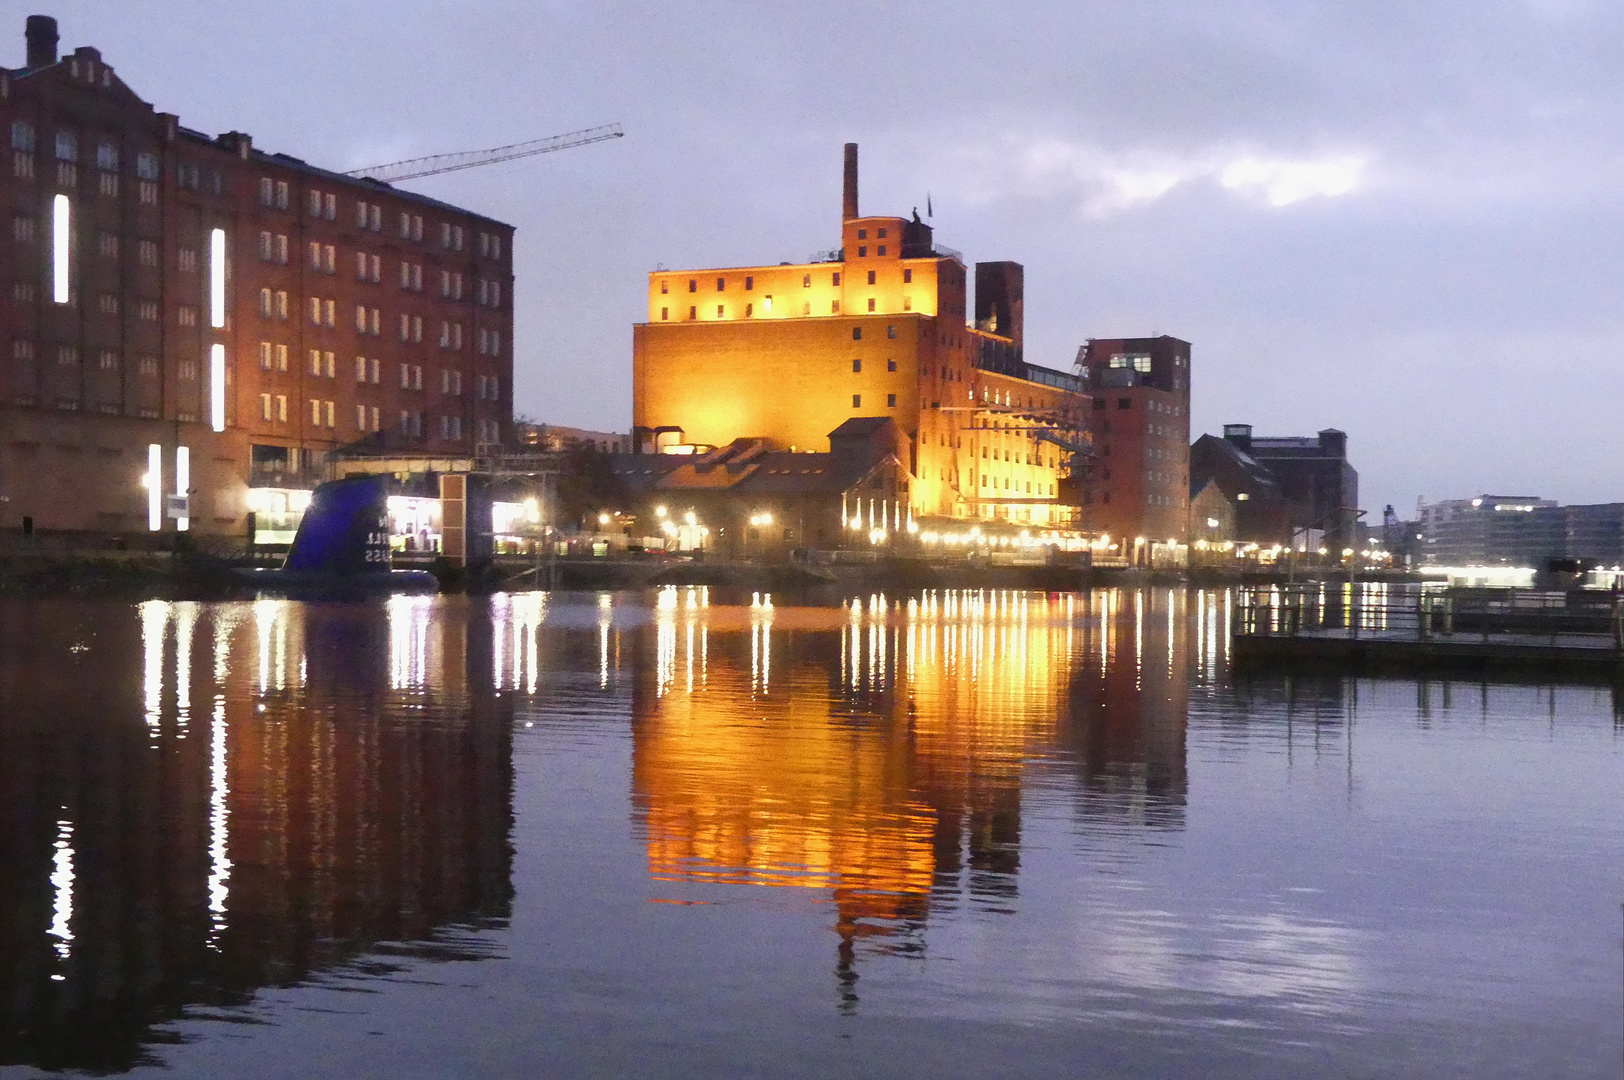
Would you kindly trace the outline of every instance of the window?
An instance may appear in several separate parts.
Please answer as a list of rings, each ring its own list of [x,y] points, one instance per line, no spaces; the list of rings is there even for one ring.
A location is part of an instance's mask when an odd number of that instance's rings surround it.
[[[1136,354],[1132,356],[1132,364],[1134,371],[1142,373],[1150,373],[1152,366],[1152,359],[1150,355],[1146,354]]]
[[[102,142],[97,145],[96,158],[97,169],[111,172],[117,172],[119,168],[119,152],[116,146],[107,142]]]
[[[893,340],[897,338],[897,333],[895,325],[887,325],[887,338]]]
[[[117,258],[119,253],[119,237],[116,233],[101,232],[98,245],[100,255],[111,258]]]
[[[269,177],[261,177],[258,183],[258,196],[261,206],[270,207],[274,205],[274,181]],[[262,395],[262,399],[269,396]]]
[[[689,320],[697,320],[697,307],[691,306],[689,310]]]
[[[873,313],[876,309],[876,300],[873,298],[869,298],[867,302],[867,310]]]
[[[867,239],[867,229],[859,229],[857,234],[859,239]]]
[[[358,355],[355,359],[355,366],[356,380],[357,384],[363,384],[367,383],[368,366],[366,358]]]
[[[417,390],[422,390],[423,384],[423,369],[421,365],[414,365],[413,370],[412,389]]]
[[[718,305],[716,311],[716,315],[718,319],[723,318],[725,314],[725,305]]]
[[[71,132],[58,132],[55,139],[55,155],[57,160],[67,162],[76,162],[78,157],[77,137]]]
[[[660,310],[660,317],[662,321],[667,321],[669,318],[669,307],[662,307]]]
[[[862,361],[858,358],[854,358],[852,361],[852,371],[855,373],[860,373],[862,369]]]
[[[887,372],[897,372],[897,362],[893,359],[887,359]]]
[[[462,226],[454,226],[452,230],[452,246],[453,250],[459,251],[463,250],[464,242],[464,230]]]
[[[176,172],[177,185],[194,191],[200,188],[201,171],[198,165],[194,163],[182,163],[177,165]]]
[[[811,275],[806,273],[803,277],[803,287],[811,287]]]
[[[876,284],[876,271],[871,270],[867,272],[867,282],[870,286]]]
[[[311,411],[311,422],[312,426],[321,426],[322,403],[318,400],[313,399],[310,401]]]
[[[400,389],[410,389],[410,365],[404,363],[399,364],[400,384]]]
[[[892,393],[887,395],[887,406],[893,409],[896,405],[896,395]]]
[[[22,120],[16,120],[11,123],[11,149],[22,152],[31,153],[35,150],[35,130],[31,124]]]
[[[867,257],[867,246],[860,246],[858,249],[858,258]]]
[[[328,299],[325,303],[325,325],[333,328],[336,324],[336,301],[332,299]]]
[[[1132,400],[1129,398],[1119,398],[1117,404],[1119,410],[1131,410],[1132,404]]]
[[[441,238],[440,242],[442,247],[448,249],[451,247],[451,227],[449,223],[442,223],[441,230]]]
[[[100,370],[109,371],[116,371],[119,367],[119,357],[117,353],[111,350],[104,349],[99,351],[98,360],[98,366]]]
[[[835,286],[839,286],[841,282],[841,275],[838,271],[832,274],[832,284]]]
[[[258,396],[260,397],[261,417],[262,421],[269,422],[272,418],[272,396],[268,393],[262,393]]]
[[[118,315],[118,297],[112,293],[100,293],[98,297],[98,309],[102,314],[111,315]],[[182,308],[183,312],[188,309]]]
[[[852,394],[852,408],[856,409],[861,407],[861,394]]]
[[[862,328],[858,326],[852,328],[852,340],[862,340]]]
[[[25,303],[31,303],[37,301],[38,295],[37,283],[26,281],[15,281],[13,288],[14,301]]]
[[[183,247],[177,253],[178,269],[184,273],[196,273],[198,269],[198,254],[196,249]]]
[[[34,163],[34,158],[32,154],[19,151],[13,151],[13,163],[14,175],[21,179],[31,179],[35,176]]]
[[[14,218],[14,226],[13,230],[14,238],[17,242],[30,243],[35,240],[35,223],[31,217],[19,215]]]
[[[840,300],[833,300],[831,303],[831,314],[839,314],[840,310]]]
[[[159,180],[160,170],[159,159],[155,154],[143,153],[137,156],[137,164],[136,168],[138,179],[153,181]]]
[[[753,303],[747,303],[745,309],[744,316],[748,318],[753,316]]]
[[[887,253],[887,249],[886,245],[879,245],[877,251],[878,256],[884,257]]]
[[[183,327],[193,327],[197,326],[198,310],[195,306],[182,305],[177,308],[177,323]]]
[[[358,333],[366,333],[368,324],[366,307],[359,305],[355,308],[356,324],[356,329]]]
[[[903,282],[906,284],[911,283],[912,277],[912,268],[905,268],[903,271]]]

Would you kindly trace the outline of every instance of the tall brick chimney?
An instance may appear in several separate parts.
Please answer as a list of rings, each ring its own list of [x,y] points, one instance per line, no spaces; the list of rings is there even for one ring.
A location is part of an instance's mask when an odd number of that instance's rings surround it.
[[[858,217],[858,143],[846,143],[844,150],[843,220],[850,220]]]
[[[26,18],[27,67],[31,70],[51,66],[58,61],[58,44],[59,38],[56,20],[50,16],[40,15],[31,15]]]

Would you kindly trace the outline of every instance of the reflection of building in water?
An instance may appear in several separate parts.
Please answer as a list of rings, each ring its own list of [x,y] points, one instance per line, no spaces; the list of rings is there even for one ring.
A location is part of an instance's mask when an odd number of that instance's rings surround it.
[[[379,942],[431,938],[440,927],[506,916],[510,896],[511,736],[505,701],[491,694],[489,621],[454,607],[309,606],[264,601],[234,605],[145,604],[132,619],[123,609],[20,606],[8,612],[7,650],[0,657],[0,871],[0,1063],[115,1070],[137,1063],[157,1036],[149,1025],[178,1017],[190,1005],[236,1003],[255,988],[295,981]]]
[[[1110,776],[1143,821],[1177,825],[1184,794],[1183,736],[1187,655],[1181,626],[1167,637],[1168,594],[1141,601],[1141,613],[1163,619],[1162,628],[1138,634],[1120,610],[1125,593],[1089,597],[991,592],[932,592],[901,602],[875,595],[841,610],[777,609],[759,597],[750,609],[711,607],[703,590],[667,590],[659,601],[651,653],[643,641],[634,692],[633,796],[646,835],[651,874],[662,880],[753,884],[823,889],[835,904],[842,979],[850,1005],[856,945],[911,952],[922,948],[927,914],[965,902],[1002,911],[1015,903],[1020,855],[1022,781],[1028,767],[1070,746],[1083,766],[1085,788]],[[1122,665],[1140,681],[1120,681]]]
[[[1189,703],[1190,639],[1186,593],[1182,590],[1156,589],[1099,589],[1080,600],[1089,607],[1083,659],[1071,672],[1061,737],[1080,775],[1080,803],[1085,815],[1136,819],[1154,827],[1182,827],[1186,790],[1186,723]],[[1198,645],[1205,642],[1204,628],[1197,626]]]

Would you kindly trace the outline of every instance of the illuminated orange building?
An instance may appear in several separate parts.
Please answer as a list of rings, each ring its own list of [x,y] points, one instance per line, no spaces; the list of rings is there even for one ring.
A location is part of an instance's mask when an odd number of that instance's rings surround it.
[[[858,211],[856,145],[847,144],[841,248],[806,263],[650,273],[647,321],[634,327],[634,451],[689,452],[751,436],[787,449],[821,451],[828,433],[853,417],[891,417],[908,440],[911,514],[1053,526],[1071,524],[1072,513],[1061,497],[1061,483],[1087,439],[1081,432],[1087,401],[1077,376],[1026,363],[1022,356],[1022,269],[1010,261],[976,264],[975,319],[969,322],[967,270],[959,253],[935,244],[931,228],[916,217],[861,216]]]

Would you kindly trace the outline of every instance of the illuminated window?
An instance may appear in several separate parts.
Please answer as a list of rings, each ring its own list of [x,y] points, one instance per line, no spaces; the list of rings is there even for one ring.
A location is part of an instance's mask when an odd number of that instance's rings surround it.
[[[70,237],[70,204],[68,196],[58,193],[53,200],[53,300],[59,304],[67,304],[70,298],[69,263]],[[32,239],[33,228],[31,219],[18,219],[28,221],[28,240]]]
[[[852,407],[856,409],[861,407],[861,394],[852,394]]]
[[[724,305],[718,305],[716,311],[717,318],[723,318],[725,313],[725,309]]]
[[[269,422],[272,418],[272,396],[268,393],[260,393],[261,417],[262,421]]]

